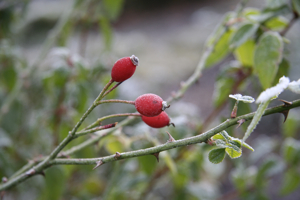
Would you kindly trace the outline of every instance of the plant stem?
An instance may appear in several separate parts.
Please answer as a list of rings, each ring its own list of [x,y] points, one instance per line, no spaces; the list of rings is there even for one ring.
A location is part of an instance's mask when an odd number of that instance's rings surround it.
[[[135,105],[135,102],[133,101],[123,100],[115,99],[112,99],[108,100],[103,100],[99,101],[96,103],[97,105],[107,103],[122,103]]]
[[[177,140],[173,142],[169,142],[155,147],[122,153],[120,153],[120,157],[116,159],[115,154],[108,156],[98,158],[82,159],[83,158],[77,159],[56,159],[49,162],[49,165],[92,165],[96,163],[96,162],[100,160],[104,163],[110,162],[118,160],[136,157],[140,156],[149,155],[163,151],[171,149],[198,143],[205,142],[210,138],[216,134],[229,127],[238,124],[239,119],[244,119],[247,121],[252,120],[256,112],[255,112],[240,116],[234,119],[228,119],[219,125],[212,129],[202,134],[183,139]],[[292,109],[300,106],[300,99],[299,99],[292,102],[292,105],[289,106],[283,105],[278,106],[267,109],[263,115],[264,116],[276,113],[279,113],[283,111]]]
[[[100,125],[102,121],[106,120],[107,119],[118,117],[131,116],[141,116],[141,114],[137,113],[123,113],[119,114],[114,114],[105,116],[101,118],[98,118],[97,121],[96,121],[85,128],[84,130],[87,130],[95,127]]]

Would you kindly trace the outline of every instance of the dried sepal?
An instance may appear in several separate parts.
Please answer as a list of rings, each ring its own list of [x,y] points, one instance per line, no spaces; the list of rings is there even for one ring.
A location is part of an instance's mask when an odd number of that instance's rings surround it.
[[[105,163],[102,161],[102,159],[98,161],[97,160],[96,165],[93,169],[93,170],[97,168],[103,164]]]

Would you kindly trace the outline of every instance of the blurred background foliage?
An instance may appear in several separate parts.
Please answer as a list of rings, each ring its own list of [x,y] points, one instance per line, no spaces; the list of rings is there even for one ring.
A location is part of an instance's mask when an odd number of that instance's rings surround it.
[[[263,90],[258,77],[253,74],[253,53],[260,37],[268,29],[284,34],[285,47],[282,60],[275,78],[264,84],[274,85],[283,74],[294,80],[299,79],[300,27],[298,18],[300,7],[299,1],[271,0],[250,2],[242,17],[232,18],[233,13],[224,13],[233,10],[238,1],[185,1],[181,0],[171,1],[102,0],[28,1],[7,0],[0,3],[0,177],[9,177],[29,161],[48,154],[68,133],[110,78],[110,68],[118,58],[134,54],[140,58],[140,64],[134,77],[124,83],[107,97],[132,100],[144,93],[156,93],[165,98],[170,97],[172,90],[178,89],[180,80],[185,80],[193,71],[200,57],[206,38],[211,35],[206,45],[217,44],[198,83],[191,87],[180,101],[173,103],[169,111],[176,128],[150,129],[138,119],[95,144],[71,156],[77,158],[99,157],[120,152],[145,148],[164,143],[167,137],[164,131],[168,131],[177,139],[189,137],[214,126],[229,117],[234,101],[228,99],[228,94],[239,93],[256,97]],[[93,171],[91,166],[57,166],[49,168],[45,173],[45,177],[37,176],[4,193],[4,199],[189,199],[299,199],[300,171],[299,110],[291,110],[287,121],[282,125],[282,116],[276,115],[265,117],[247,142],[254,147],[255,153],[244,149],[244,155],[240,158],[233,160],[227,158],[220,164],[213,164],[208,161],[208,152],[213,148],[205,143],[174,149],[161,153],[159,163],[152,155],[106,164]],[[135,112],[134,108],[128,105],[104,105],[96,109],[88,118],[84,125],[88,125],[99,117],[114,113]],[[213,33],[218,33],[217,25],[225,15],[223,20],[229,28],[221,38],[215,38]],[[247,126],[247,122],[240,128],[231,127],[226,131],[233,136],[241,138]],[[255,106],[239,103],[238,116],[256,110]],[[84,141],[91,136],[80,138],[68,145],[67,149]],[[283,93],[282,98],[291,101],[298,97],[290,93]],[[231,21],[246,17],[248,24]],[[243,37],[235,33],[242,28],[248,34],[241,33]]]

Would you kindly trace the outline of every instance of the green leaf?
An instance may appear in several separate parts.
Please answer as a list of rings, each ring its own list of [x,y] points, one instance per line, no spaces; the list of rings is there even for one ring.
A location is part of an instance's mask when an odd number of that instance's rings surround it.
[[[250,96],[245,96],[247,95],[243,96],[240,94],[236,94],[234,95],[229,95],[229,97],[234,99],[238,101],[241,101],[245,103],[252,103],[256,100],[254,98]]]
[[[283,184],[281,188],[280,192],[282,195],[286,195],[294,191],[299,187],[300,183],[300,174],[293,168],[289,169],[287,169],[289,170],[285,173],[283,181]]]
[[[265,21],[265,26],[274,31],[280,31],[284,29],[288,26],[289,23],[287,19],[281,16],[279,16],[277,17],[271,18],[271,19],[266,22]]]
[[[281,36],[278,33],[274,32],[265,32],[260,38],[259,44],[257,46],[255,50],[254,57],[254,71],[259,78],[260,82],[264,89],[265,89],[269,88],[272,84],[277,73],[279,65],[282,59],[283,43]]]
[[[231,38],[229,43],[231,48],[235,48],[238,47],[244,43],[255,34],[259,26],[259,24],[249,23],[242,25],[233,35]]]
[[[121,12],[123,7],[124,1],[125,0],[105,0],[104,1],[103,0],[104,6],[107,12],[106,13],[106,14],[110,19],[115,20],[117,19]]]
[[[105,149],[111,154],[115,154],[116,152],[120,152],[124,151],[123,146],[123,144],[116,138],[109,138],[105,146]]]
[[[99,20],[100,28],[101,26],[101,31],[103,35],[103,39],[105,44],[106,49],[110,49],[111,48],[112,40],[112,31],[110,23],[108,19],[104,17],[101,17]]]
[[[300,142],[292,138],[288,138],[284,141],[283,146],[283,156],[287,163],[289,163],[291,165],[295,165],[299,163],[300,159]]]
[[[214,140],[220,139],[221,140],[225,140],[225,138],[219,133],[215,135],[211,138]]]
[[[288,2],[285,0],[267,0],[267,8],[270,9],[275,9],[280,7],[286,4]]]
[[[234,52],[234,54],[237,60],[244,66],[248,66],[252,67],[253,65],[254,54],[255,44],[254,40],[247,40],[247,41],[238,47]]]
[[[226,148],[227,147],[227,143],[223,140],[218,139],[214,141],[216,142],[215,143],[217,147],[222,148]]]
[[[241,145],[246,148],[252,151],[254,151],[254,149],[248,144],[244,142],[242,145],[242,141],[239,139],[235,138],[231,139],[235,142],[239,143],[240,145],[241,147]]]
[[[280,64],[279,65],[278,71],[275,78],[273,83],[272,85],[278,84],[277,83],[277,82],[280,78],[284,76],[288,76],[290,67],[290,64],[288,60],[284,58],[283,58]]]
[[[233,31],[229,30],[227,32],[223,34],[223,35],[217,42],[212,52],[208,57],[205,64],[206,67],[209,67],[219,62],[226,56],[230,53],[229,45],[229,41],[232,35]]]
[[[228,133],[224,130],[219,133],[224,137],[224,138],[226,141],[227,142],[231,140],[231,138]]]
[[[139,165],[142,171],[143,171],[147,174],[152,174],[154,171],[156,167],[157,163],[157,161],[155,157],[151,155],[146,155],[148,156],[142,156],[138,157]]]
[[[297,12],[298,15],[300,15],[300,0],[292,0],[293,9]]]
[[[254,130],[261,119],[261,118],[268,106],[271,100],[267,100],[269,101],[259,104],[259,106],[250,124],[247,128],[246,132],[242,140],[242,143],[246,142],[245,141],[250,135]]]
[[[225,148],[217,148],[219,149],[214,149],[209,152],[209,161],[215,164],[217,164],[221,162],[222,162],[225,157]]]
[[[217,106],[221,105],[224,101],[228,99],[228,97],[231,92],[233,85],[234,87],[235,81],[233,78],[229,77],[221,77],[220,80],[219,78],[215,84],[214,95],[213,93],[214,102],[215,106]]]
[[[232,159],[238,158],[242,155],[242,151],[241,150],[239,151],[234,150],[236,149],[230,148],[229,147],[225,149],[227,154]]]

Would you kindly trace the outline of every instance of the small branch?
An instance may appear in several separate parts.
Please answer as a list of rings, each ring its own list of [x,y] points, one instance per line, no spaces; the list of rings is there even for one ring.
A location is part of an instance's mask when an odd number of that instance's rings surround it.
[[[116,88],[122,83],[124,82],[119,82],[110,89],[104,93],[103,97],[104,97]]]
[[[111,99],[109,100],[104,100],[96,102],[97,106],[98,105],[106,103],[121,103],[130,104],[134,105],[136,103],[133,101],[123,100],[115,99]]]
[[[202,134],[195,136],[183,139],[170,142],[150,148],[137,150],[135,151],[125,152],[120,155],[122,155],[118,160],[148,155],[154,154],[158,152],[165,151],[171,149],[198,143],[205,142],[214,135],[231,126],[239,124],[238,121],[242,119],[248,120],[252,120],[256,112],[254,112],[241,116],[234,119],[228,119],[224,122],[212,129]],[[56,159],[49,162],[49,167],[52,165],[95,165],[97,161],[102,160],[103,163],[111,162],[116,161],[115,154],[112,155],[98,158],[82,159]],[[290,106],[282,105],[267,109],[264,114],[264,116],[276,113],[279,113],[285,110],[288,110],[296,107],[300,107],[300,99],[292,102],[294,103]]]
[[[131,116],[141,116],[141,114],[137,113],[122,113],[120,114],[116,114],[105,116],[101,118],[98,118],[97,121],[96,121],[85,128],[84,130],[87,130],[95,127],[101,125],[101,122],[107,119],[118,117]]]
[[[118,122],[116,122],[111,124],[110,124],[102,126],[101,126],[91,129],[84,131],[77,132],[74,136],[74,138],[76,138],[90,133],[94,133],[94,132],[106,129],[112,128],[116,126]]]

